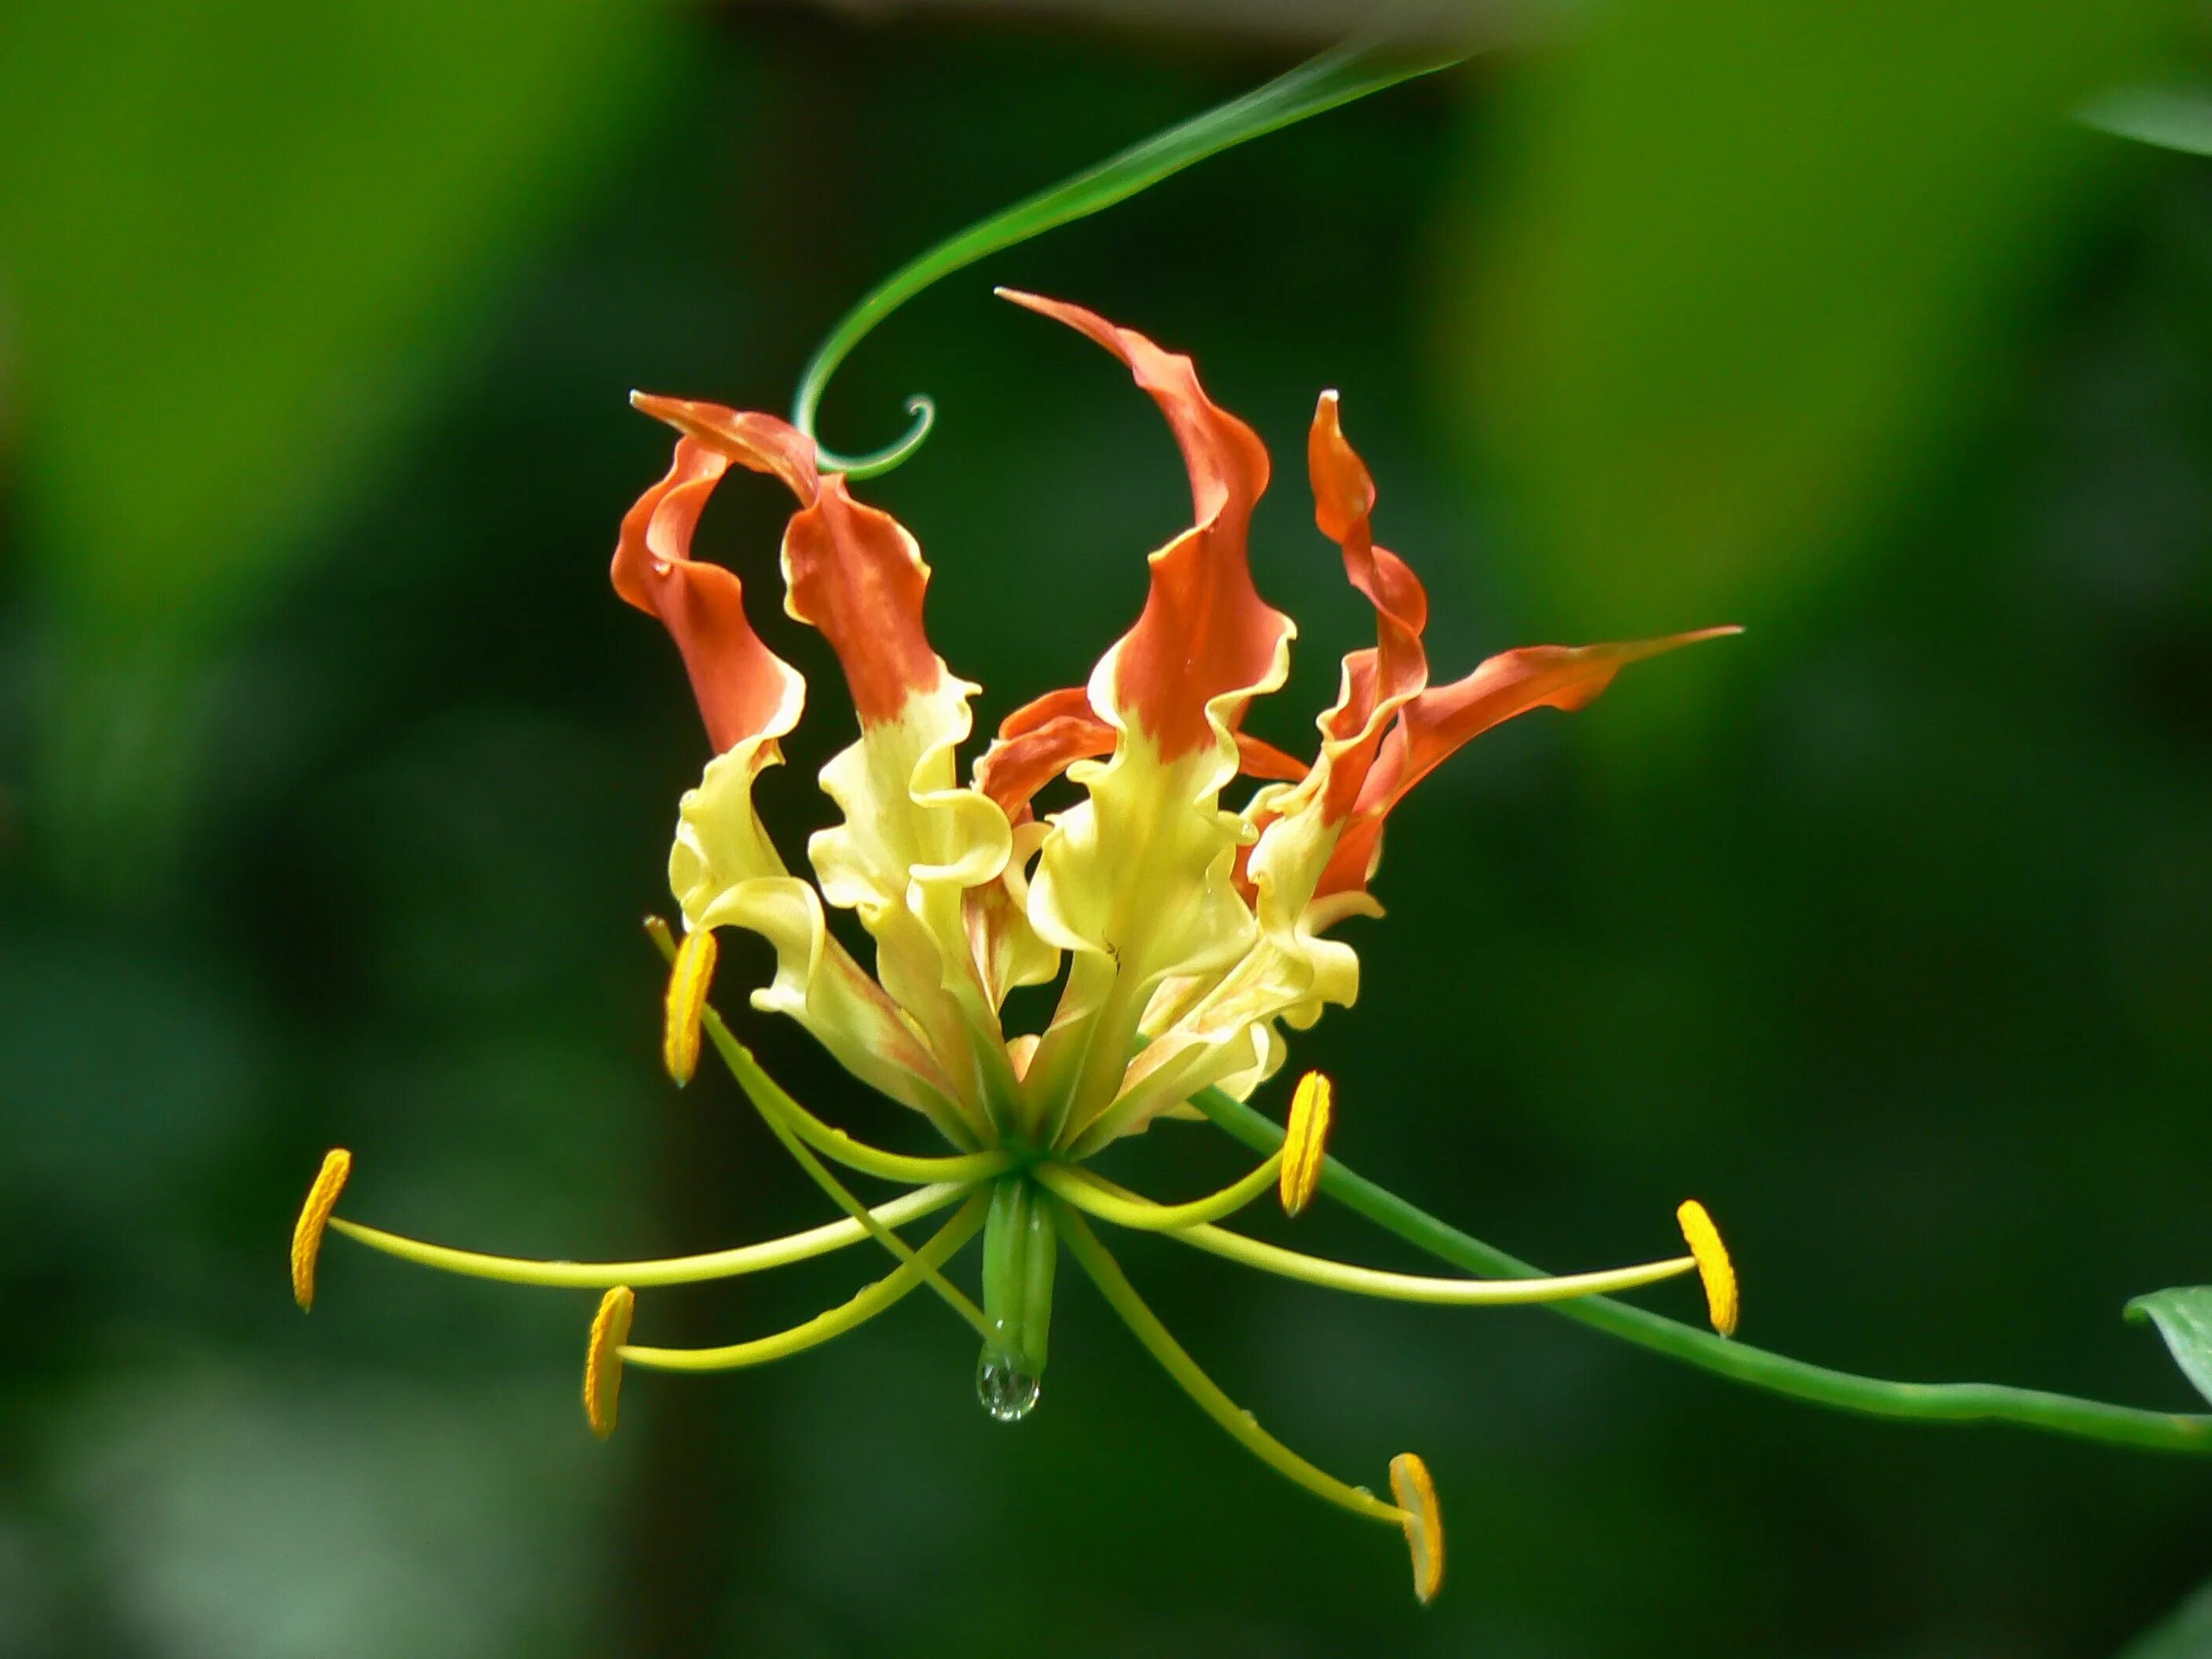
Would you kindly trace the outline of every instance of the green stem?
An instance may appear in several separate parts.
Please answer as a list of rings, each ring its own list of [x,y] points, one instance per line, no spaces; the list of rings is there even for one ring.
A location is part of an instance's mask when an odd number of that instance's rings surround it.
[[[1343,46],[1322,53],[1263,86],[1148,138],[962,230],[904,265],[864,296],[835,326],[804,371],[794,401],[793,424],[814,438],[820,400],[836,369],[870,332],[909,300],[944,277],[991,254],[1115,205],[1211,155],[1378,91],[1462,61],[1468,52],[1433,53],[1386,66],[1375,64],[1373,47]],[[918,395],[906,405],[914,420],[904,437],[879,451],[850,458],[821,447],[819,465],[860,479],[886,472],[915,453],[934,424],[934,404]]]
[[[1366,1518],[1402,1524],[1406,1513],[1366,1490],[1337,1480],[1266,1433],[1198,1366],[1134,1290],[1116,1261],[1079,1214],[1062,1200],[1048,1197],[1054,1223],[1071,1253],[1097,1285],[1103,1297],[1144,1346],[1208,1416],[1269,1466],[1316,1495]]]
[[[1561,1316],[1751,1386],[1834,1408],[1874,1416],[1941,1422],[2004,1422],[2118,1445],[2165,1451],[2212,1453],[2212,1415],[2154,1412],[2036,1390],[1978,1383],[1912,1383],[1871,1378],[1810,1364],[1723,1338],[1641,1309],[1601,1297],[1550,1304]],[[1470,1273],[1502,1276],[1534,1276],[1540,1270],[1430,1215],[1330,1158],[1326,1163],[1321,1189],[1350,1209],[1431,1255]],[[1194,1096],[1192,1103],[1232,1137],[1262,1153],[1279,1146],[1285,1132],[1257,1111],[1215,1089]]]

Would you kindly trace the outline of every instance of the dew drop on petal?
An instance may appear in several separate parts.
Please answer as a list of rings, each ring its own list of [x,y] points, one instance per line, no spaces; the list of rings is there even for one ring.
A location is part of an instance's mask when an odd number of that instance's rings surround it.
[[[1036,1406],[1041,1392],[1041,1379],[1021,1371],[1002,1351],[986,1345],[979,1359],[976,1374],[976,1387],[979,1401],[994,1422],[1014,1423],[1022,1420]]]

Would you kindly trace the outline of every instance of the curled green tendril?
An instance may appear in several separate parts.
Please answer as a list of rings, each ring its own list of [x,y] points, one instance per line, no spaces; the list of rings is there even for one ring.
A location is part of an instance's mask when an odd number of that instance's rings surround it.
[[[1381,64],[1378,46],[1345,45],[1318,55],[1255,90],[1162,131],[1094,166],[974,224],[925,252],[871,290],[840,320],[811,359],[800,380],[793,405],[793,424],[817,444],[821,468],[860,479],[879,476],[901,464],[916,451],[933,428],[937,410],[930,398],[916,394],[905,405],[913,421],[904,436],[885,447],[850,457],[822,447],[816,429],[819,406],[829,380],[853,349],[900,307],[940,279],[989,255],[1110,207],[1214,154],[1402,82],[1462,62],[1467,52],[1438,52]]]

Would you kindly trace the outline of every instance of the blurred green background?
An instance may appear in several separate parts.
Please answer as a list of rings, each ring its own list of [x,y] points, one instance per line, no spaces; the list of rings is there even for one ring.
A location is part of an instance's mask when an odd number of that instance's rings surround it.
[[[812,1223],[823,1207],[718,1074],[678,1097],[655,1065],[659,964],[636,933],[706,745],[672,650],[605,582],[617,519],[665,463],[666,434],[623,407],[631,386],[780,410],[811,343],[878,276],[958,225],[1271,74],[1355,21],[1355,8],[664,8],[621,0],[310,6],[144,1],[0,12],[0,1654],[239,1659],[478,1656],[2111,1656],[2212,1571],[2212,1468],[2003,1431],[1870,1425],[1747,1394],[1549,1319],[1353,1304],[1134,1241],[1124,1263],[1200,1360],[1278,1432],[1353,1479],[1417,1448],[1443,1489],[1453,1565],[1436,1607],[1413,1606],[1401,1542],[1284,1488],[1199,1417],[1070,1274],[1042,1408],[1010,1430],[974,1405],[972,1338],[921,1297],[832,1349],[731,1377],[632,1376],[616,1438],[592,1442],[574,1399],[589,1298],[438,1279],[332,1241],[312,1321],[287,1296],[286,1233],[323,1149],[356,1150],[349,1214],[474,1247],[587,1257],[697,1249]],[[1586,715],[1540,715],[1483,739],[1395,820],[1361,999],[1294,1048],[1337,1077],[1345,1157],[1504,1247],[1565,1269],[1667,1249],[1677,1198],[1711,1203],[1744,1268],[1747,1340],[1876,1374],[2013,1381],[2182,1409],[2192,1396],[2123,1300],[2212,1270],[2212,167],[2069,125],[2084,98],[2186,58],[2189,13],[2143,3],[1639,3],[1515,21],[1513,47],[1250,146],[943,284],[872,338],[830,393],[823,436],[850,449],[892,436],[906,392],[934,392],[944,418],[918,459],[862,492],[903,517],[934,562],[933,633],[989,720],[1083,672],[1141,600],[1144,554],[1185,521],[1183,483],[1154,411],[1095,350],[990,299],[994,281],[1070,297],[1188,351],[1278,458],[1254,553],[1263,590],[1301,620],[1304,657],[1255,727],[1299,747],[1366,620],[1308,516],[1299,456],[1316,391],[1334,385],[1382,491],[1378,529],[1429,580],[1441,673],[1504,647],[1746,623],[1747,636],[1638,671]],[[718,1342],[785,1325],[846,1294],[864,1269],[849,1256],[647,1303],[653,1340]],[[825,810],[806,780],[849,732],[829,659],[760,582],[755,618],[816,679],[811,715],[765,796],[792,849]],[[794,1092],[860,1131],[923,1142],[783,1028],[743,1025]],[[1118,1159],[1162,1193],[1195,1193],[1239,1162],[1207,1129],[1170,1124]],[[735,481],[708,516],[706,548],[764,575],[784,508],[768,484]],[[1300,1242],[1411,1266],[1391,1243],[1322,1215]],[[763,964],[732,949],[722,1002]]]

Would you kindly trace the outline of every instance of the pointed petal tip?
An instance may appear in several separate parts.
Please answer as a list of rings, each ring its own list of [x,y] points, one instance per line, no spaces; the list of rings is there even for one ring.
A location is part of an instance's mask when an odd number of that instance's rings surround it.
[[[633,388],[628,394],[628,402],[634,410],[672,427],[689,436],[700,437],[702,422],[696,417],[702,406],[695,401]]]
[[[1731,623],[1714,626],[1667,636],[1650,641],[1650,649],[1644,655],[1664,654],[1684,647],[1741,635],[1746,631],[1742,625]]]
[[[1745,629],[1741,624],[1724,624],[1626,643],[1617,647],[1594,647],[1598,650],[1618,649],[1621,653],[1620,659],[1623,664],[1647,659],[1687,647],[1744,633]]]
[[[998,296],[1033,313],[1048,318],[1079,331],[1127,362],[1132,362],[1131,347],[1124,337],[1127,331],[1100,314],[1081,306],[1018,289],[1001,287],[994,290]]]

